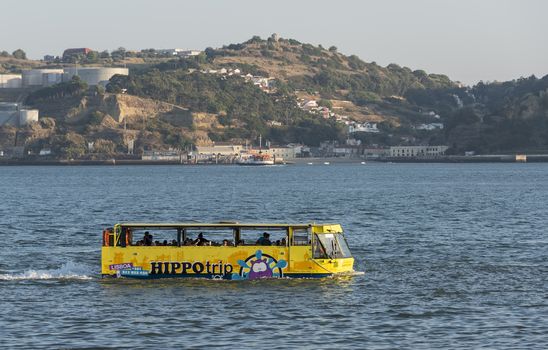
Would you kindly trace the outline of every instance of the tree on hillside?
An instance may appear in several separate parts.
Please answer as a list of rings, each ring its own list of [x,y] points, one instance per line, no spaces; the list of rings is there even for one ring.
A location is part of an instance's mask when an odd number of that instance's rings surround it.
[[[321,99],[318,101],[318,105],[322,107],[332,108],[333,106],[332,102],[328,99]]]
[[[331,52],[337,52],[337,47],[335,46],[330,46],[328,50]]]
[[[126,55],[126,50],[124,47],[120,47],[116,50],[112,51],[111,56],[114,60],[121,60],[125,59]]]
[[[11,55],[6,51],[1,51],[0,53],[0,57],[8,57]]]
[[[249,44],[262,43],[263,41],[263,39],[259,36],[256,35],[252,37],[252,38],[245,42],[245,44]]]
[[[91,51],[86,55],[85,62],[88,63],[97,63],[99,60],[99,53],[96,51]]]
[[[77,76],[73,76],[70,81],[66,82],[59,83],[51,86],[40,89],[33,92],[26,98],[26,103],[32,105],[42,100],[51,100],[77,96],[83,96],[88,89],[88,85]]]
[[[204,51],[205,54],[207,59],[211,61],[212,60],[215,58],[216,52],[212,47],[207,47]]]
[[[17,59],[27,60],[26,54],[22,49],[16,49],[12,54],[13,57]]]

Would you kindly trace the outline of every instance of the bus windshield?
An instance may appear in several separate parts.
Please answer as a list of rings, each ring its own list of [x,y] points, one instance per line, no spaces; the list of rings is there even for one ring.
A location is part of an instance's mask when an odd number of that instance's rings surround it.
[[[314,247],[314,258],[332,258],[330,259],[339,258],[343,258],[352,257],[345,238],[343,234],[329,234],[316,234],[316,237]]]

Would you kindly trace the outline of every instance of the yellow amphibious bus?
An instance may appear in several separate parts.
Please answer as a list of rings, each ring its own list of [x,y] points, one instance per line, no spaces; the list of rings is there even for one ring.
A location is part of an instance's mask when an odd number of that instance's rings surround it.
[[[120,223],[103,231],[102,262],[102,276],[148,279],[182,277],[239,280],[291,277],[322,277],[353,272],[354,259],[351,254],[340,224],[244,224],[233,222],[215,223]]]

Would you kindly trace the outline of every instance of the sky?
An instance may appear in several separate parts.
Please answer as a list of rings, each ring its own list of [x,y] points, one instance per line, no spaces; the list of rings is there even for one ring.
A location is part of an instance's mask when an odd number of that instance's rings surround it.
[[[1,0],[0,50],[13,51],[21,47],[33,59],[42,58],[44,54],[60,55],[66,47],[87,47],[97,50],[160,48],[201,49],[242,42],[257,34],[265,38],[276,32],[282,37],[328,47],[334,44],[342,54],[354,54],[368,62],[374,61],[383,66],[393,63],[433,73],[447,74],[451,79],[471,85],[481,81],[504,81],[535,74],[538,78],[548,74],[548,0],[354,0],[277,0],[273,1],[253,0],[207,0],[193,1],[171,0],[98,0],[90,1],[68,0]]]

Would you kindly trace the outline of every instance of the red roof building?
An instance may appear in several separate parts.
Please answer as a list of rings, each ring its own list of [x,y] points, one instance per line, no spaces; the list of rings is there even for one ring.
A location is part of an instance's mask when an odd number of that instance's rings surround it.
[[[63,54],[62,58],[65,59],[66,59],[72,56],[79,55],[86,56],[89,52],[93,51],[89,48],[69,48],[64,51]]]

